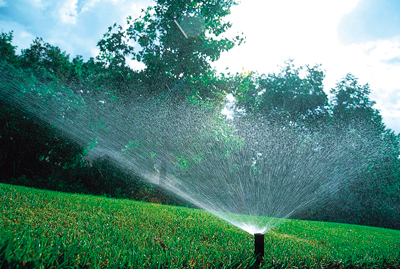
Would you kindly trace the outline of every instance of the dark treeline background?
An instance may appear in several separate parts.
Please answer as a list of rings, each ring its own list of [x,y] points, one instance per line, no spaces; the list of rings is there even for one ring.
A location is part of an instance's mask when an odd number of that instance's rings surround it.
[[[299,218],[360,224],[400,229],[400,137],[383,124],[379,111],[373,108],[374,102],[369,98],[370,90],[369,85],[360,85],[355,77],[350,74],[338,81],[329,99],[323,88],[324,73],[319,66],[295,67],[290,60],[282,68],[281,73],[268,75],[255,73],[218,74],[211,67],[210,63],[218,59],[221,53],[243,42],[245,37],[239,36],[232,39],[220,38],[220,34],[226,31],[231,25],[222,20],[229,12],[229,8],[236,3],[230,0],[218,1],[181,1],[167,0],[158,2],[156,6],[143,11],[143,15],[137,19],[127,18],[128,29],[115,24],[111,26],[98,43],[100,51],[98,56],[85,61],[79,55],[72,59],[59,48],[47,43],[40,38],[35,38],[30,47],[17,54],[17,48],[12,45],[13,32],[1,33],[0,44],[0,91],[12,87],[21,89],[29,84],[53,96],[63,92],[84,100],[87,106],[94,101],[105,100],[123,105],[149,98],[168,99],[168,102],[190,102],[209,106],[220,112],[226,103],[226,95],[230,93],[236,98],[232,107],[234,120],[263,118],[290,132],[295,131],[308,139],[314,139],[323,129],[331,135],[351,137],[354,145],[355,157],[367,153],[371,156],[366,167],[355,167],[359,164],[354,159],[354,169],[362,170],[357,177],[343,183],[339,192],[318,201],[292,217]],[[167,194],[137,176],[115,165],[112,158],[102,157],[89,162],[84,158],[88,150],[76,143],[61,131],[10,101],[0,93],[0,169],[2,182],[55,190],[182,205],[187,204],[171,194]],[[205,17],[205,29],[195,37],[185,38],[174,23],[173,19],[189,10],[197,10]],[[131,69],[125,61],[128,57],[144,63],[146,67],[139,71]],[[141,48],[134,48],[129,45],[129,40],[137,41]]]

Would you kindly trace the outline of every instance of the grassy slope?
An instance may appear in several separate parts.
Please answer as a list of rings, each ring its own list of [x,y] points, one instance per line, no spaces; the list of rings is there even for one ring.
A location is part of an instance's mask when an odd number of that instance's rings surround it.
[[[0,184],[0,267],[5,268],[30,267],[34,268],[45,267],[70,268],[75,267],[100,268],[105,267],[160,268],[193,267],[197,268],[212,267],[249,267],[253,262],[253,236],[223,221],[204,211],[184,208],[82,195],[75,195]],[[265,259],[265,268],[298,267],[353,267],[400,268],[400,231],[342,224],[289,220],[272,231],[266,234]]]

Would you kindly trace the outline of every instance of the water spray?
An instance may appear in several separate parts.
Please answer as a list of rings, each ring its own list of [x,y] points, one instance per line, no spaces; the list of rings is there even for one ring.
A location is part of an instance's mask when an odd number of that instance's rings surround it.
[[[180,20],[174,20],[175,23],[183,35],[186,39],[200,36],[204,31],[206,26],[205,19],[201,13],[192,10],[186,12],[178,19]]]
[[[254,234],[255,242],[255,252],[254,252],[256,259],[256,265],[258,266],[262,262],[264,255],[264,234],[262,233],[256,233]]]
[[[175,19],[174,21],[175,23],[178,27],[180,31],[181,31],[185,38],[189,38],[188,37],[185,32],[181,27],[177,21]]]
[[[329,127],[318,130],[315,139],[307,133],[302,134],[295,129],[283,128],[280,123],[257,117],[224,122],[215,110],[203,105],[195,105],[190,102],[175,103],[159,98],[140,98],[131,102],[98,99],[103,95],[90,95],[83,97],[75,93],[79,88],[55,87],[54,92],[48,90],[47,84],[39,85],[36,80],[8,66],[0,64],[0,99],[2,103],[20,107],[27,112],[54,126],[83,148],[90,148],[86,157],[93,160],[97,157],[108,156],[123,168],[153,184],[159,178],[159,186],[195,205],[210,212],[255,236],[255,255],[258,266],[264,258],[264,233],[295,213],[308,208],[312,203],[330,197],[350,180],[359,178],[377,155],[370,147],[382,146],[380,138],[375,141],[370,136],[359,136],[351,132],[337,133],[337,129]],[[188,38],[199,36],[205,28],[204,19],[201,15],[190,14],[175,22]]]

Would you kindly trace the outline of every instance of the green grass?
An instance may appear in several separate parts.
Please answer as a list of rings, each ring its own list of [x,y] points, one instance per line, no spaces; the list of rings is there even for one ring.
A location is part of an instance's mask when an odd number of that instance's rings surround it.
[[[248,268],[254,264],[253,250],[253,236],[219,219],[205,211],[185,208],[83,195],[71,194],[33,189],[24,187],[0,184],[0,268],[164,268]],[[288,220],[265,235],[265,268],[393,268],[400,268],[400,231],[344,224],[292,220]]]

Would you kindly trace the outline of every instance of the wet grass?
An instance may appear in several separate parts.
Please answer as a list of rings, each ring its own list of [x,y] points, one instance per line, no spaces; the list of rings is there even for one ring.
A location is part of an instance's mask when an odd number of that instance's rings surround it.
[[[185,208],[83,195],[69,194],[0,184],[0,268],[7,268],[247,268],[254,266],[253,247],[253,236],[204,211]],[[400,268],[400,231],[352,225],[318,222],[288,220],[265,235],[265,268]]]

